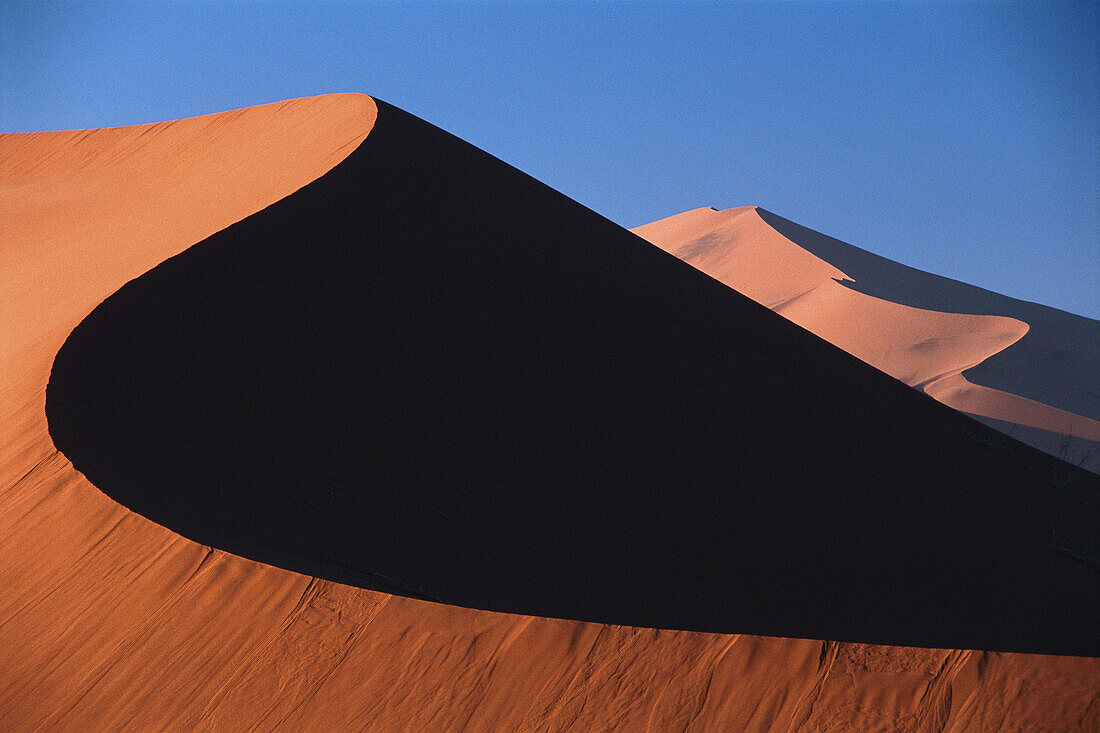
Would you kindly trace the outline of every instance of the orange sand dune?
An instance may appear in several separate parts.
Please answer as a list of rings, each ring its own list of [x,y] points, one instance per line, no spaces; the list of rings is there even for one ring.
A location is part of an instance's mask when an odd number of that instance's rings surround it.
[[[53,358],[73,328],[101,301],[156,264],[309,183],[346,157],[371,131],[376,107],[368,97],[337,94],[156,125],[69,133],[16,134],[0,136],[0,336],[0,718],[2,730],[793,730],[934,730],[1095,729],[1100,723],[1094,696],[1100,680],[1098,659],[941,650],[634,628],[481,612],[357,589],[277,569],[193,543],[119,506],[90,484],[51,444],[43,409]],[[994,337],[959,328],[960,345],[942,349],[946,371],[1012,338],[1014,324],[1006,322]]]
[[[959,410],[983,418],[1074,438],[1073,454],[1095,471],[1100,459],[1100,420],[1007,391],[973,383],[962,374],[1028,337],[1029,323],[1013,317],[929,310],[895,302],[848,287],[855,278],[782,234],[768,222],[790,223],[751,205],[722,211],[703,207],[639,227],[632,231],[801,326],[898,379]],[[1087,414],[1086,395],[1058,383],[1056,371],[1031,367],[1018,377],[1031,383],[1051,381],[1051,389],[1060,389],[1064,398]],[[1017,437],[1052,452],[1049,441],[1027,439],[1033,432],[1021,431]],[[884,278],[873,269],[854,281],[857,288],[864,279]],[[986,304],[975,298],[971,305],[978,314]],[[1100,368],[1100,354],[1093,354],[1092,369]]]

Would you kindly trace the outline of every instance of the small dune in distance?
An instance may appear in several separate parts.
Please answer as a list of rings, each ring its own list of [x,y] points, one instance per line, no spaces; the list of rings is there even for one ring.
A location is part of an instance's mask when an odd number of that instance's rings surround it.
[[[815,232],[758,207],[696,209],[628,231],[432,124],[363,94],[334,94],[137,127],[0,135],[0,408],[0,627],[0,730],[1088,730],[1100,727],[1100,388],[1100,323],[918,271]]]
[[[704,207],[633,229],[635,233],[826,340],[943,403],[1071,463],[1100,472],[1100,382],[1095,378],[1100,361],[1100,324],[1090,319],[1015,299],[901,265],[800,226],[755,206],[719,211]]]

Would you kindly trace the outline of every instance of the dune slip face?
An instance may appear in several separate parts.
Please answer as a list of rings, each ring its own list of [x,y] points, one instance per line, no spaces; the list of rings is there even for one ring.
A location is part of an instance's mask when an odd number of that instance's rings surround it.
[[[667,630],[488,612],[392,595],[284,570],[186,539],[115,502],[78,472],[52,441],[46,420],[46,389],[54,359],[74,328],[129,281],[194,245],[317,180],[373,134],[376,103],[363,95],[325,95],[172,122],[113,129],[0,135],[0,523],[0,730],[747,730],[930,729],[951,731],[1048,728],[1085,731],[1097,727],[1100,659]],[[255,523],[271,493],[242,499],[223,483],[183,496],[159,462],[188,450],[200,454],[188,477],[211,460],[211,477],[233,464],[243,447],[269,461],[275,451],[257,450],[255,439],[279,434],[237,417],[216,426],[203,444],[141,459],[150,472],[132,492],[166,499],[163,521],[216,529],[232,499],[245,510],[227,522],[232,531]],[[271,365],[253,356],[225,369],[254,396],[272,391],[256,385],[293,359],[300,342],[274,345]],[[129,393],[114,377],[103,386],[131,400],[133,420],[171,414],[173,401],[151,371],[135,387],[155,388],[152,394]],[[174,293],[155,318],[180,310],[163,335],[203,314],[206,282],[188,295]],[[228,346],[224,335],[212,351],[190,356],[165,348],[175,363],[138,359],[139,370],[222,369],[204,361]],[[317,486],[348,490],[338,477],[318,473],[314,483],[278,486],[280,495],[302,490],[301,506],[328,505]],[[333,244],[296,235],[267,242],[273,251],[302,244],[302,259]],[[227,327],[261,325],[261,342],[279,329],[259,311],[228,318]],[[75,416],[108,427],[125,412],[116,405],[99,419],[76,410]],[[276,272],[257,242],[256,272]],[[397,211],[422,215],[424,195]],[[239,358],[257,343],[247,335],[232,352]],[[253,289],[252,307],[278,295]],[[158,425],[153,444],[181,428]],[[110,360],[142,347],[120,343]],[[374,216],[367,201],[356,200],[353,211]],[[240,305],[238,297],[218,296],[220,306]],[[141,414],[160,395],[167,405]],[[145,346],[155,348],[158,331],[151,329]],[[405,511],[391,503],[383,520]],[[288,516],[277,532],[297,529]],[[126,434],[117,424],[107,443]],[[311,312],[340,312],[329,303]],[[229,435],[230,426],[257,432]],[[214,276],[210,285],[235,286]]]
[[[153,269],[113,294],[74,330],[55,359],[45,406],[54,442],[82,474],[123,505],[196,541],[277,566],[350,584],[468,607],[627,625],[911,645],[1070,654],[1100,654],[1100,579],[1094,569],[1050,547],[1052,525],[1063,542],[1089,555],[1097,478],[1027,448],[921,395],[506,165],[417,119],[380,102],[377,122],[361,146],[319,180]]]

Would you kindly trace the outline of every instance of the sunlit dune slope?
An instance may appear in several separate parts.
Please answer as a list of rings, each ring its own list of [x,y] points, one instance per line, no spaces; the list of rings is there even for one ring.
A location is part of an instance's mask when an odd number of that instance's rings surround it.
[[[632,230],[646,239],[850,353],[948,405],[983,419],[1020,439],[1064,459],[1096,470],[1100,465],[1100,325],[1095,321],[1000,295],[900,265],[805,228],[754,206],[718,211],[710,208],[694,209]]]
[[[342,327],[291,316],[284,337],[271,321],[281,288],[312,317],[334,309],[332,292],[303,305],[296,278],[335,277],[346,286],[363,273],[364,256],[389,246],[412,274],[429,272],[434,284],[460,280],[430,250],[409,254],[377,227],[387,181],[408,194],[399,166],[375,182],[377,199],[352,194],[321,202],[307,191],[285,198],[387,128],[422,144],[436,141],[421,157],[413,147],[394,150],[405,166],[430,161],[439,180],[393,213],[442,234],[466,221],[440,208],[436,195],[456,195],[454,168],[438,165],[456,157],[498,171],[504,167],[386,106],[374,131],[376,106],[369,98],[350,94],[295,101],[172,123],[82,132],[0,136],[0,730],[790,730],[884,727],[951,730],[1096,727],[1100,661],[1076,658],[658,630],[468,610],[322,581],[194,543],[112,502],[52,445],[45,414],[45,392],[54,358],[71,332],[105,298],[107,310],[143,291],[144,277],[115,294],[128,281],[221,229],[284,198],[283,208],[303,216],[299,202],[321,206],[310,226],[268,209],[196,249],[221,250],[235,283],[218,274],[173,285],[194,287],[186,295],[169,287],[147,317],[130,312],[129,323],[169,328],[135,331],[71,362],[74,379],[105,367],[100,358],[141,381],[121,385],[118,376],[72,393],[74,416],[109,434],[109,444],[137,425],[151,428],[158,454],[119,457],[150,470],[139,482],[147,495],[163,494],[170,518],[188,531],[216,528],[229,506],[228,526],[256,527],[272,515],[263,502],[305,511],[266,528],[298,551],[294,533],[317,531],[333,514],[314,510],[339,491],[347,477],[322,473],[262,490],[250,505],[230,482],[247,473],[234,454],[257,455],[256,440],[273,429],[231,415],[269,388],[308,408],[308,392],[334,399],[317,375],[372,378],[362,364],[304,363],[312,380],[262,384],[318,325],[322,337],[353,339],[365,316],[349,312]],[[155,374],[197,369],[204,376],[230,375],[230,384],[210,385],[230,406],[202,405],[229,419],[178,451],[162,441],[180,427],[149,420],[187,406]],[[1026,574],[1050,565],[1056,583],[1076,580],[1064,553],[1051,549],[1025,526],[1002,550]],[[418,531],[417,493],[378,495],[393,487],[355,474],[355,488],[372,491],[384,518]],[[498,188],[520,182],[534,207],[530,226],[554,226],[553,213],[581,216],[561,199],[510,171],[493,180]],[[401,297],[388,313],[404,323],[446,317],[436,301]],[[219,337],[192,355],[172,342],[214,315],[225,317]],[[307,234],[327,229],[335,202],[360,225],[352,243]],[[827,513],[815,536],[851,548],[844,534],[880,534]],[[309,466],[268,444],[255,471],[270,478],[290,477],[288,466]],[[953,516],[948,496],[932,490],[926,503],[942,514],[949,542],[964,536],[969,515]],[[517,256],[493,249],[504,260],[477,282],[513,292]],[[822,582],[812,603],[776,611],[783,624],[833,605],[832,589]],[[723,484],[734,512],[753,513],[757,501],[736,473]],[[218,468],[188,496],[170,470],[196,471],[179,457]],[[1048,495],[1004,482],[1002,496],[1026,506]],[[601,221],[596,227],[620,252],[643,245]],[[231,333],[252,323],[234,356],[211,373],[211,358],[231,348]],[[594,247],[564,247],[567,268],[604,256]],[[320,413],[299,424],[300,445],[315,446]],[[941,601],[916,591],[909,595],[914,618]],[[1040,624],[1035,639],[1079,644],[1081,636],[1054,633]],[[725,310],[730,298],[711,288],[703,309]],[[487,197],[485,189],[466,192],[462,204],[476,209]],[[575,501],[578,514],[601,509],[598,496]],[[132,423],[104,395],[128,399]],[[1017,519],[1016,508],[996,508],[989,520]],[[1041,459],[1022,457],[1043,479],[1048,466]],[[454,383],[455,365],[435,371],[445,385]],[[662,610],[699,601],[686,595],[661,604]],[[712,558],[737,573],[738,554]],[[605,501],[602,518],[632,511]],[[244,235],[257,225],[272,235],[265,242]],[[243,398],[217,391],[233,384],[247,387]],[[777,559],[773,580],[799,558]],[[1079,628],[1081,610],[1067,609],[1066,624]],[[588,213],[576,230],[588,243]],[[802,497],[822,507],[812,485]],[[321,181],[347,174],[343,163]],[[638,303],[622,302],[621,312],[636,313]],[[721,381],[726,370],[714,368],[707,379]],[[999,607],[989,621],[1003,632]]]

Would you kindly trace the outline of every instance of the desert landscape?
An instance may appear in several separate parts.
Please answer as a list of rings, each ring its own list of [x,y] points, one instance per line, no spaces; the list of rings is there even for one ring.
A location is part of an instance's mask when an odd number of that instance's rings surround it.
[[[402,110],[362,94],[332,94],[129,128],[0,134],[0,409],[0,589],[0,730],[1091,730],[1100,726],[1100,623],[1098,322],[901,266],[757,208],[696,209],[628,231],[470,144]]]

